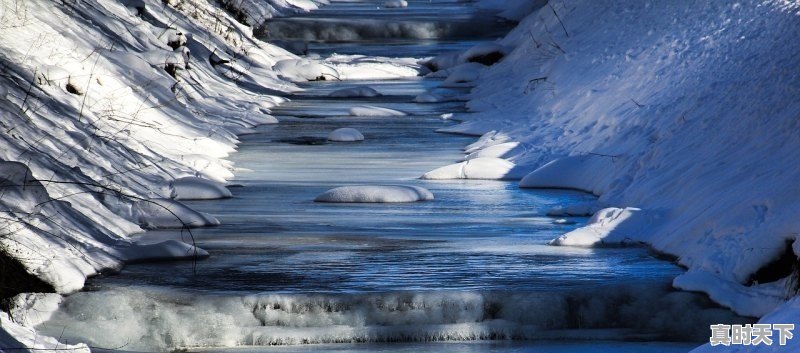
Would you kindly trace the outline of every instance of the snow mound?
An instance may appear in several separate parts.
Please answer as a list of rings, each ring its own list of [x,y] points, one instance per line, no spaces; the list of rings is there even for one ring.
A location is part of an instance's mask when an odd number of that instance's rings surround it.
[[[474,82],[479,78],[481,72],[485,67],[484,65],[477,63],[464,63],[453,68],[448,76],[441,85],[443,87],[469,87],[474,86]]]
[[[470,153],[465,156],[465,160],[468,160],[485,157],[500,158],[511,160],[515,159],[525,153],[526,151],[525,147],[518,142],[506,142],[499,144],[488,146],[476,151]]]
[[[492,130],[479,135],[480,137],[477,141],[470,144],[465,147],[464,150],[465,153],[470,154],[497,144],[505,143],[506,142],[510,142],[511,137],[504,133]]]
[[[348,203],[399,203],[434,200],[434,196],[430,191],[422,187],[402,185],[371,185],[369,186],[347,186],[334,188],[318,196],[314,201],[319,202]]]
[[[353,116],[403,116],[408,115],[404,112],[388,108],[373,106],[364,105],[366,106],[358,106],[350,108],[349,113]]]
[[[610,180],[613,171],[614,157],[591,155],[579,155],[561,158],[550,162],[528,174],[519,183],[520,188],[559,188],[580,190],[600,195],[609,188]]]
[[[383,4],[384,8],[404,8],[408,6],[408,2],[405,0],[388,0],[390,1],[385,1]]]
[[[232,195],[230,191],[223,185],[207,179],[196,177],[185,177],[174,180],[171,184],[171,195],[174,200],[204,200],[230,198]]]
[[[595,201],[590,202],[585,202],[564,206],[555,207],[547,212],[546,215],[550,217],[588,217],[607,207],[603,204]]]
[[[488,42],[486,43],[482,43],[475,46],[462,53],[458,58],[459,62],[466,62],[484,65],[493,65],[502,59],[511,49],[508,47],[495,42]]]
[[[335,80],[341,76],[336,69],[330,66],[304,59],[288,59],[279,61],[271,68],[281,76],[293,81],[310,81]]]
[[[377,97],[383,95],[376,90],[370,87],[366,86],[357,87],[345,88],[334,91],[329,94],[329,97],[345,98],[352,97]]]
[[[619,245],[636,243],[630,239],[636,239],[637,233],[646,231],[647,219],[639,208],[615,208],[613,207],[600,210],[590,219],[586,226],[577,229],[563,235],[549,242],[550,245],[561,246],[594,247],[600,246]]]
[[[484,157],[453,164],[438,168],[421,176],[421,179],[474,179],[497,180],[518,180],[521,176],[514,163],[498,158],[488,158]]]
[[[158,198],[154,199],[138,201],[133,205],[132,210],[133,216],[139,223],[142,228],[150,229],[173,228],[180,228],[187,227],[192,228],[219,225],[219,221],[210,215],[198,212],[179,202],[169,199]]]
[[[364,137],[357,129],[351,128],[340,128],[331,132],[328,136],[328,141],[344,142],[348,142],[363,141]]]
[[[150,244],[141,244],[135,243],[127,247],[118,250],[124,257],[127,263],[146,262],[150,261],[173,260],[201,259],[209,256],[208,252],[195,246],[174,239]]]

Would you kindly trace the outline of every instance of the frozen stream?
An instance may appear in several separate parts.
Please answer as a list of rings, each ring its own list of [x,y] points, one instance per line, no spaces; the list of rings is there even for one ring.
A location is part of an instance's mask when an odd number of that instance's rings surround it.
[[[240,151],[231,157],[238,168],[232,199],[189,203],[191,207],[218,216],[222,226],[192,231],[198,244],[213,256],[196,264],[181,262],[128,265],[120,274],[94,278],[83,292],[69,296],[54,317],[38,329],[69,342],[88,341],[94,346],[140,351],[167,351],[180,348],[233,352],[296,352],[319,351],[350,352],[590,352],[685,352],[703,341],[710,322],[732,322],[731,313],[711,306],[702,296],[672,291],[669,283],[682,269],[640,248],[586,249],[547,246],[545,242],[587,221],[576,217],[573,225],[557,224],[544,214],[553,207],[591,200],[591,195],[561,190],[520,190],[514,182],[482,181],[424,181],[417,179],[423,173],[461,158],[461,149],[475,139],[435,133],[435,129],[452,124],[438,115],[463,109],[463,103],[415,104],[412,97],[438,85],[436,80],[418,78],[405,80],[307,83],[303,93],[273,112],[281,123],[260,127],[257,134],[242,136]],[[416,21],[441,30],[429,37],[407,32],[383,41],[377,29],[365,37],[317,38],[309,50],[326,56],[341,45],[346,52],[373,55],[429,55],[487,39],[473,32],[455,31],[477,14],[468,3],[411,1],[408,10],[375,10],[375,3],[336,3],[302,19],[283,19],[281,26],[323,33],[346,22],[354,26],[361,17],[375,21]],[[333,187],[353,184],[406,184],[426,187],[435,194],[435,201],[407,204],[325,204],[311,202],[317,195]],[[367,139],[359,143],[302,144],[304,137],[323,137],[337,127],[357,127]],[[406,117],[348,117],[348,108],[366,103],[410,112]],[[351,99],[325,97],[331,90],[365,84],[383,93],[384,97]],[[155,241],[186,236],[172,230],[143,233],[143,239]],[[446,23],[436,22],[435,13],[450,13]]]

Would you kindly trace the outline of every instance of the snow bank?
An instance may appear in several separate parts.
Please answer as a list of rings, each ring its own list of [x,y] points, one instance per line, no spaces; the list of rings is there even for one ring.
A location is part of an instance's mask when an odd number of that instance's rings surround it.
[[[5,133],[0,140],[0,180],[4,189],[0,204],[9,213],[0,223],[12,233],[0,240],[7,253],[17,258],[27,271],[63,294],[79,290],[88,276],[120,269],[127,256],[120,249],[130,246],[129,234],[141,231],[140,222],[148,226],[177,226],[175,218],[139,200],[151,199],[174,210],[194,226],[214,224],[218,222],[166,198],[174,195],[180,199],[230,196],[219,184],[232,177],[233,165],[225,160],[239,142],[235,134],[251,132],[256,125],[277,122],[268,109],[286,100],[273,94],[299,90],[294,84],[281,80],[272,68],[279,62],[298,58],[284,50],[254,39],[252,25],[276,14],[317,7],[315,1],[297,0],[215,2],[142,0],[115,2],[91,0],[69,3],[33,0],[22,6],[4,6],[0,30],[0,60],[4,73],[0,78],[0,113]],[[202,178],[172,180],[188,174]]]
[[[314,201],[319,202],[348,203],[400,203],[433,200],[434,196],[431,192],[424,188],[416,186],[398,185],[390,185],[386,186],[374,185],[369,186],[347,186],[334,188],[318,196]]]
[[[180,202],[169,199],[160,198],[138,201],[132,206],[132,214],[142,228],[150,229],[169,228],[182,228],[186,227],[191,228],[218,225],[219,221],[213,217],[207,214],[195,211]]]
[[[752,277],[763,267],[782,256],[800,229],[798,186],[800,170],[796,162],[800,141],[797,137],[800,102],[796,99],[800,78],[793,70],[800,66],[800,50],[798,18],[800,4],[785,1],[739,2],[625,2],[584,0],[554,3],[530,14],[498,44],[513,48],[502,60],[482,71],[468,103],[469,113],[455,115],[465,123],[442,131],[470,134],[497,131],[536,150],[513,162],[539,169],[531,174],[521,185],[577,188],[599,194],[602,203],[642,209],[637,212],[617,211],[605,214],[598,223],[563,240],[584,244],[617,240],[616,232],[672,255],[693,274],[701,273],[717,280],[692,281],[692,289],[711,294],[715,300],[744,293],[759,298],[766,283],[751,285]],[[764,315],[775,301],[751,311],[745,300],[723,301],[737,312]],[[633,229],[646,218],[647,232],[623,231],[631,221]],[[452,57],[432,62],[442,67],[459,62]],[[606,234],[603,224],[623,227]],[[588,231],[601,231],[598,237],[589,237]]]
[[[358,106],[350,108],[349,113],[353,116],[403,116],[408,115],[404,112],[388,108],[373,106],[364,105],[366,106]]]
[[[8,351],[29,352],[37,352],[44,351],[56,353],[91,353],[90,349],[87,345],[82,343],[76,344],[67,344],[59,342],[56,338],[40,335],[32,327],[24,326],[13,321],[6,312],[0,312],[0,324],[3,328],[0,332],[0,345],[3,349]]]
[[[203,200],[229,198],[232,197],[231,192],[223,185],[210,180],[197,177],[185,177],[174,180],[171,184],[172,191],[171,195],[174,200]]]
[[[498,158],[481,157],[457,163],[438,168],[421,176],[421,179],[478,179],[501,180],[517,180],[521,177],[522,173],[514,163]]]
[[[328,136],[328,141],[347,142],[363,141],[364,137],[359,131],[353,128],[340,128],[331,132]]]
[[[382,94],[375,90],[374,88],[366,86],[361,86],[357,87],[345,88],[334,91],[329,94],[329,97],[345,98],[354,97],[369,97],[369,98],[381,96]]]

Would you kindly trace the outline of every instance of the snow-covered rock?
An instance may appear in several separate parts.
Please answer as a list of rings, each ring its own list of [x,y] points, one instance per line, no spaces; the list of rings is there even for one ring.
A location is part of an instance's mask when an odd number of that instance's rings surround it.
[[[405,112],[383,107],[365,105],[363,106],[357,106],[350,108],[349,113],[353,116],[403,116],[407,115]]]
[[[434,196],[431,192],[424,188],[416,186],[400,185],[369,185],[365,186],[347,186],[334,188],[318,196],[314,202],[353,203],[399,203],[434,200]]]
[[[420,179],[477,179],[500,180],[518,180],[521,176],[520,172],[513,163],[503,159],[482,157],[469,160],[462,162],[449,165],[435,169],[422,175]]]
[[[647,231],[648,218],[644,216],[640,209],[628,207],[623,209],[619,208],[608,208],[598,211],[589,221],[586,226],[577,229],[563,235],[549,242],[549,245],[589,247],[616,245],[635,243],[634,239],[637,239],[638,233]]]
[[[170,199],[158,198],[156,199],[144,200],[136,202],[132,209],[133,216],[143,228],[151,229],[170,228],[182,228],[186,227],[191,228],[219,225],[219,221],[210,215],[198,212],[179,202]]]
[[[172,193],[171,194],[172,198],[176,200],[204,200],[228,198],[232,197],[231,193],[224,185],[210,180],[197,177],[184,177],[174,180],[171,184]]]
[[[331,132],[328,136],[328,141],[344,142],[348,142],[363,141],[364,137],[357,129],[351,128],[340,128]]]
[[[377,97],[383,95],[372,87],[364,86],[355,87],[345,88],[334,91],[329,94],[329,97],[338,97],[336,98],[345,97]]]

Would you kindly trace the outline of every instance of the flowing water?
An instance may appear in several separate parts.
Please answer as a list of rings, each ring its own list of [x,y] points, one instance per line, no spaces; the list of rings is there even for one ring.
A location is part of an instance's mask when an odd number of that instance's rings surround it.
[[[413,78],[387,81],[311,82],[290,102],[274,110],[281,124],[258,127],[258,133],[242,136],[240,150],[231,158],[239,168],[231,199],[188,203],[191,207],[218,217],[222,226],[192,231],[197,244],[211,253],[211,257],[196,264],[181,262],[128,265],[120,274],[93,278],[85,291],[69,296],[51,319],[38,329],[69,342],[89,341],[93,346],[143,351],[166,351],[178,348],[232,352],[296,352],[319,351],[350,352],[684,352],[704,340],[710,323],[734,321],[732,314],[709,304],[702,296],[670,290],[671,279],[682,270],[640,248],[587,249],[546,246],[547,241],[586,222],[586,218],[573,218],[572,224],[556,223],[544,214],[553,207],[593,200],[593,196],[565,190],[521,190],[511,181],[419,181],[422,173],[462,158],[461,149],[475,138],[438,134],[434,130],[453,124],[439,115],[464,110],[463,103],[415,104],[412,97],[439,85],[434,79]],[[506,25],[460,1],[411,1],[408,9],[377,10],[374,2],[342,2],[299,18],[273,20],[272,39],[291,39],[290,32],[312,41],[309,50],[323,56],[336,52],[391,56],[421,56],[461,48],[495,37]],[[426,187],[436,195],[434,201],[405,204],[314,204],[313,198],[332,187],[357,184],[405,184]],[[401,117],[348,117],[348,108],[363,104],[379,105],[411,113]],[[338,127],[357,127],[367,139],[359,143],[312,143]],[[327,98],[331,90],[359,85],[371,86],[385,95],[377,98]],[[140,237],[146,242],[187,236],[177,231],[149,231]],[[467,25],[477,19],[490,30],[481,32]]]

